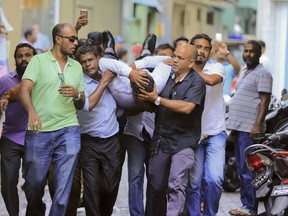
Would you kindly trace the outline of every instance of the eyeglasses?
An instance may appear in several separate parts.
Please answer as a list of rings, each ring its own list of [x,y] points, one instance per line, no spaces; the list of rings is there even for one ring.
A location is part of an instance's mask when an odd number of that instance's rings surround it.
[[[61,85],[61,86],[65,85],[64,76],[64,74],[62,73],[58,73],[59,79],[60,77]]]
[[[78,41],[78,37],[74,36],[66,36],[58,35],[59,37],[68,39],[70,42],[75,43],[73,42]]]

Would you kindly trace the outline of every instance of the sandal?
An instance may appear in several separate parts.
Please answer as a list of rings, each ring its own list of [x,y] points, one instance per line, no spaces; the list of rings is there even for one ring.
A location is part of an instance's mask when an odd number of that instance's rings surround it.
[[[233,209],[229,211],[230,216],[231,215],[240,216],[251,216],[252,215],[249,211],[245,209],[241,209],[237,208],[238,209]]]

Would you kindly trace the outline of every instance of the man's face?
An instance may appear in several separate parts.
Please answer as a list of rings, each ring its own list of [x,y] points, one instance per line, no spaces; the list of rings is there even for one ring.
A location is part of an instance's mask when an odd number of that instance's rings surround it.
[[[198,39],[196,39],[193,44],[197,50],[198,54],[197,60],[196,60],[195,64],[199,65],[206,64],[206,63],[208,60],[210,54],[211,48],[212,48],[210,44],[206,39],[202,38]]]
[[[33,50],[31,48],[27,47],[22,47],[17,50],[15,60],[16,64],[16,68],[17,74],[21,77],[22,77],[28,64],[33,56]]]
[[[97,57],[94,55],[95,54],[90,52],[85,54],[80,54],[79,59],[79,61],[82,66],[83,72],[87,75],[92,78],[97,74],[99,67],[99,61],[100,57],[99,56]]]
[[[194,62],[191,57],[190,54],[191,54],[190,51],[189,46],[191,45],[184,45],[177,48],[176,49],[174,53],[173,59],[172,70],[175,72],[173,73],[179,74],[190,71],[192,67]]]
[[[57,36],[58,37],[60,38],[60,49],[62,53],[62,54],[67,55],[72,55],[75,51],[78,44],[78,36],[76,31],[74,28],[67,26],[62,29],[61,35]]]
[[[248,65],[246,66],[254,65],[258,63],[259,63],[259,59],[261,55],[261,52],[258,52],[256,48],[253,44],[245,44],[244,46],[243,55],[242,54],[243,61]]]

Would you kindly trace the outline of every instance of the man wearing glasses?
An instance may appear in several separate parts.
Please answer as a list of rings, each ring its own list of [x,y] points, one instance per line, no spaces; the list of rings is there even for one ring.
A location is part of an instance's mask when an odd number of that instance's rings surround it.
[[[54,164],[55,193],[50,211],[50,215],[65,215],[73,178],[74,171],[79,150],[80,150],[80,131],[75,109],[82,109],[84,105],[84,88],[82,70],[81,65],[76,61],[68,56],[73,54],[78,43],[76,30],[69,24],[65,23],[63,24],[57,24],[52,31],[53,43],[54,47],[45,53],[37,55],[32,59],[23,76],[20,89],[20,99],[28,114],[28,128],[26,132],[25,144],[24,167],[24,176],[25,180],[24,189],[28,203],[26,213],[28,215],[45,215],[45,205],[42,201],[44,190],[47,180],[47,175],[50,164]]]

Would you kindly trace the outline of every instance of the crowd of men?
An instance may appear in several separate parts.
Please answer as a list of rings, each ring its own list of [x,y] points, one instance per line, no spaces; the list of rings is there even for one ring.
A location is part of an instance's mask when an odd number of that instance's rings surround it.
[[[1,115],[6,115],[0,142],[1,162],[1,191],[9,215],[19,215],[19,201],[17,187],[21,163],[23,159],[23,176],[25,180],[23,187],[27,201],[26,215],[45,215],[46,206],[43,202],[44,188],[48,181],[52,204],[49,215],[77,215],[77,207],[81,194],[81,183],[84,189],[83,196],[86,216],[107,216],[112,214],[118,192],[122,169],[126,150],[128,157],[129,205],[130,215],[164,216],[197,215],[213,216],[217,214],[221,195],[225,160],[226,133],[225,110],[223,92],[226,75],[226,64],[230,63],[238,75],[240,68],[225,44],[220,46],[215,50],[216,59],[212,59],[212,40],[207,34],[197,34],[190,40],[185,37],[176,38],[173,46],[162,44],[155,48],[157,41],[156,35],[150,33],[143,43],[139,57],[130,65],[118,59],[113,36],[109,31],[89,33],[87,39],[78,40],[77,30],[71,24],[59,23],[52,30],[53,47],[42,54],[36,54],[34,47],[27,43],[20,43],[16,48],[14,54],[16,69],[0,79],[0,101]],[[246,65],[241,72],[236,87],[236,92],[230,106],[230,116],[227,126],[235,135],[236,162],[241,184],[240,190],[242,206],[230,211],[230,215],[256,215],[258,207],[254,189],[251,184],[252,175],[246,166],[243,150],[252,143],[250,135],[264,130],[264,117],[267,110],[272,89],[272,75],[258,62],[261,55],[261,45],[253,40],[244,44],[243,59]],[[118,112],[123,109],[127,120],[123,131],[119,131]],[[143,189],[145,170],[147,179],[146,204],[143,199],[144,195]]]

